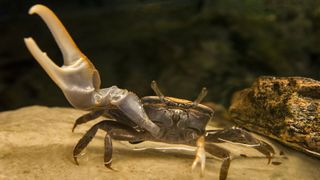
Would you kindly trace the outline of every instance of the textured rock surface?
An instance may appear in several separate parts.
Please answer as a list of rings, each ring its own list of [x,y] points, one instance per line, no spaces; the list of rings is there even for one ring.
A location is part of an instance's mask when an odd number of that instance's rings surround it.
[[[299,77],[280,78],[270,77],[259,77],[252,86],[252,87],[238,92],[234,95],[231,106],[229,110],[234,121],[240,125],[250,130],[269,136],[306,153],[320,157],[320,82],[312,79]]]
[[[119,171],[112,171],[104,167],[103,162],[103,133],[99,132],[87,149],[86,154],[79,159],[80,166],[76,166],[73,161],[72,154],[73,147],[83,134],[94,122],[79,127],[75,133],[71,133],[71,128],[75,119],[86,112],[65,108],[50,108],[37,106],[33,106],[11,111],[0,113],[0,179],[156,179],[218,179],[219,169],[222,161],[208,157],[206,168],[206,173],[204,178],[199,178],[199,168],[192,174],[190,169],[194,156],[194,152],[180,151],[164,151],[154,150],[134,151],[133,148],[147,147],[165,147],[165,144],[147,142],[136,145],[131,145],[127,143],[114,141],[113,167]],[[278,156],[273,160],[283,163],[277,166],[271,164],[267,166],[267,160],[255,151],[245,148],[239,148],[233,145],[224,145],[232,151],[234,155],[242,153],[255,158],[237,158],[232,162],[228,178],[233,179],[317,179],[320,175],[320,161],[307,156],[294,150],[288,149],[276,143],[273,144],[278,154],[280,150],[284,152],[287,158]]]

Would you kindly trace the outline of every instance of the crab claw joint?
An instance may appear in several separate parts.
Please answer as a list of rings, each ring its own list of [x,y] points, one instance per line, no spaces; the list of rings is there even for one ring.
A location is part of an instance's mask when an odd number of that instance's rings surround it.
[[[115,105],[116,106],[128,117],[134,121],[140,127],[147,130],[155,137],[160,137],[161,135],[160,128],[150,120],[145,112],[143,107],[141,101],[135,93],[129,92],[125,90],[125,94],[121,97],[112,98],[111,104]],[[119,89],[115,90],[119,92]],[[116,86],[111,87],[112,88]]]
[[[139,98],[133,93],[115,86],[108,88],[100,89],[101,82],[99,73],[91,62],[79,49],[63,25],[54,13],[50,9],[45,6],[37,4],[30,8],[29,14],[38,14],[43,20],[49,28],[63,55],[63,66],[59,67],[48,57],[46,53],[42,51],[31,37],[25,38],[24,41],[28,49],[34,57],[47,73],[50,77],[60,88],[72,106],[79,109],[89,110],[97,108],[101,108],[105,107],[109,104],[115,105],[134,122],[140,127],[145,129],[155,136],[159,136],[160,128],[149,119],[144,110]]]

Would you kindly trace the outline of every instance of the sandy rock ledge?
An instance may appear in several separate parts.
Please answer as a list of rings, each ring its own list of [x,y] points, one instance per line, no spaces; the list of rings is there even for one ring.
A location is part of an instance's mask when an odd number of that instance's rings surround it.
[[[208,156],[206,167],[206,173],[204,178],[199,177],[199,167],[192,173],[190,168],[194,157],[194,152],[167,151],[151,150],[137,151],[132,149],[137,148],[167,147],[166,144],[147,142],[136,145],[131,145],[125,142],[120,142],[114,141],[113,167],[119,171],[112,171],[104,167],[103,162],[103,132],[99,132],[86,150],[86,154],[79,159],[80,166],[76,166],[73,161],[72,152],[74,146],[88,128],[99,120],[80,126],[73,134],[71,130],[74,120],[86,112],[76,110],[69,108],[52,108],[37,106],[33,106],[0,113],[0,179],[140,179],[150,179],[154,180],[161,179],[174,179],[178,180],[183,179],[218,179],[221,161]],[[235,157],[242,152],[249,156],[246,158],[238,158],[233,161],[230,168],[228,179],[316,179],[320,177],[320,161],[290,149],[288,149],[272,141],[266,140],[272,143],[277,152],[277,156],[274,161],[281,162],[281,165],[267,165],[267,160],[258,153],[252,150],[232,145],[226,145],[228,149],[231,149]],[[286,156],[279,156],[279,150],[284,152]]]
[[[253,131],[273,138],[296,149],[319,158],[320,160],[320,82],[309,78],[299,77],[280,77],[264,76],[257,79],[251,87],[235,93],[229,110],[234,121],[241,126]]]

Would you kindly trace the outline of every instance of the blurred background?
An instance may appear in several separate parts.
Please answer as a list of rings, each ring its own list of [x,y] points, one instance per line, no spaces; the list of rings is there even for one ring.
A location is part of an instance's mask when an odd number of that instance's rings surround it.
[[[290,0],[283,1],[271,0],[120,0],[92,0],[42,1],[30,0],[26,1],[0,0],[0,111],[31,105],[70,106],[60,90],[37,63],[27,50],[23,42],[23,37],[32,36],[43,50],[58,64],[62,65],[62,56],[48,29],[42,20],[37,15],[29,16],[27,12],[32,5],[39,3],[46,5],[54,11],[62,21],[84,54],[88,56],[100,72],[103,87],[115,85],[137,93],[140,97],[154,94],[150,87],[150,82],[156,79],[165,95],[188,99],[195,99],[204,85],[209,91],[206,101],[211,101],[228,106],[234,92],[250,86],[257,77],[262,75],[283,76],[303,76],[320,80],[320,1]]]

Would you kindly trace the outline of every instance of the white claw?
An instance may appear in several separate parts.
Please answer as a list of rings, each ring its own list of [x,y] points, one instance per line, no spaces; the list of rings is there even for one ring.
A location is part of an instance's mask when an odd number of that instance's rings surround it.
[[[100,87],[100,77],[98,72],[86,56],[80,51],[63,25],[54,13],[48,8],[42,5],[35,5],[29,9],[29,14],[38,14],[44,21],[53,35],[63,55],[64,63],[62,67],[57,66],[38,46],[34,40],[30,37],[24,39],[25,44],[30,52],[51,78],[61,89],[64,93],[66,97],[73,106],[82,109],[86,109],[95,105],[94,95]]]
[[[62,80],[61,82],[61,78],[60,76],[62,72],[61,71],[60,67],[59,67],[49,58],[45,52],[41,51],[41,50],[33,39],[34,38],[28,37],[30,38],[24,38],[24,41],[27,47],[31,53],[39,63],[46,71],[51,78],[53,79],[56,84],[59,84],[59,87],[64,87],[66,86]]]
[[[30,15],[34,14],[38,14],[43,20],[46,24],[54,37],[54,38],[58,45],[63,55],[64,63],[64,65],[70,65],[74,63],[74,61],[78,60],[84,56],[78,48],[64,26],[58,18],[50,9],[43,5],[38,4],[33,6],[32,6],[29,11]]]
[[[192,171],[193,171],[198,163],[202,164],[201,165],[201,177],[203,177],[205,172],[205,166],[206,158],[206,154],[204,144],[205,146],[205,141],[204,136],[201,136],[197,141],[197,147],[195,160],[193,162],[192,167]]]

